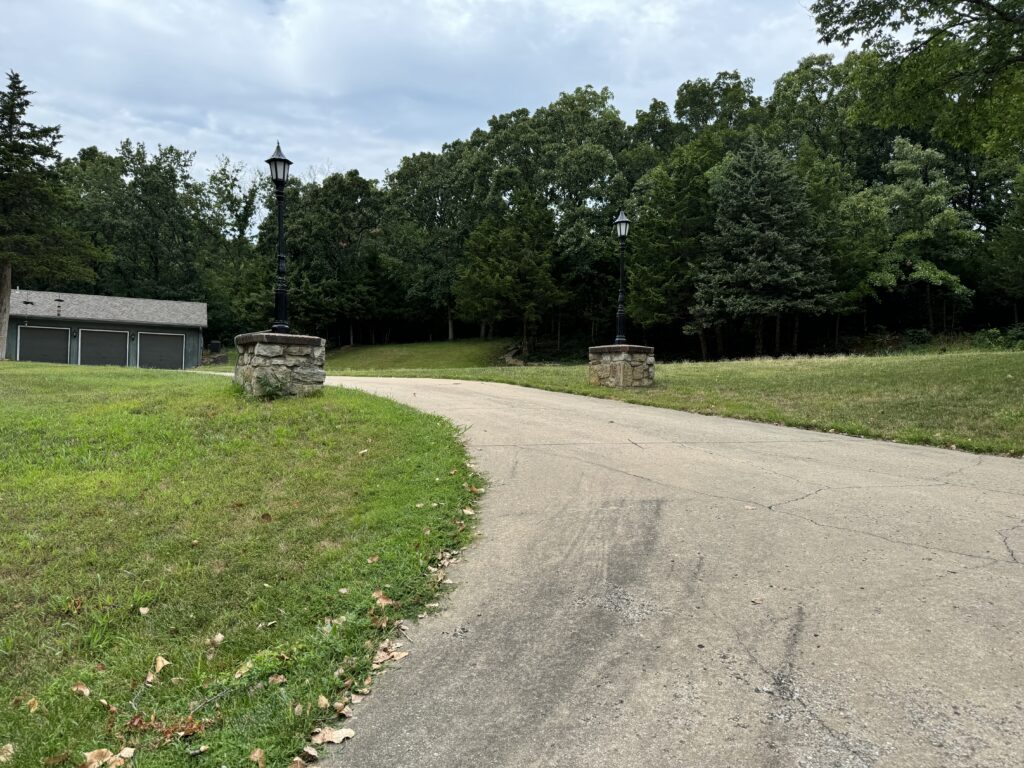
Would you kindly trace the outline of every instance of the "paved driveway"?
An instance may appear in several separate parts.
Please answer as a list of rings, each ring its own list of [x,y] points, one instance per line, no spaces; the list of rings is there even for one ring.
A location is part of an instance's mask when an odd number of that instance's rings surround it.
[[[468,446],[491,483],[479,513],[481,536],[449,574],[458,585],[445,612],[413,625],[406,648],[412,655],[380,677],[351,724],[357,735],[325,761],[329,766],[516,766],[816,767],[821,766],[1024,766],[1024,462],[880,442],[487,383],[330,377],[328,383],[365,389],[444,416],[465,427]]]

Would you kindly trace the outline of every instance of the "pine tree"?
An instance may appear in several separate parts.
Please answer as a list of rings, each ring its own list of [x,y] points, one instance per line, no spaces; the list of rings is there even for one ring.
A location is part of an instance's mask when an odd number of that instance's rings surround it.
[[[698,275],[692,312],[698,329],[719,327],[731,320],[751,322],[755,338],[755,354],[763,354],[765,318],[776,319],[776,348],[783,315],[820,314],[828,308],[834,294],[827,262],[816,243],[806,187],[795,170],[794,163],[777,150],[769,149],[761,140],[751,139],[711,171],[710,192],[715,208],[715,233],[706,239],[709,254]]]
[[[0,360],[6,354],[12,280],[15,275],[44,285],[53,277],[87,279],[93,274],[87,263],[97,253],[82,236],[68,227],[62,215],[67,203],[55,166],[59,159],[58,144],[61,138],[59,126],[39,126],[25,120],[31,94],[17,73],[10,71],[6,90],[0,91]]]

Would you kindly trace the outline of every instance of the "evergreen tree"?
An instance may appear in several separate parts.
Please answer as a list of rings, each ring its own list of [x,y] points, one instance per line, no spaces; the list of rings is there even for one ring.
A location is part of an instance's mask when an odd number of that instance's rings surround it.
[[[89,282],[94,276],[89,262],[98,255],[85,238],[68,224],[69,201],[55,168],[59,158],[58,145],[61,138],[59,126],[39,126],[26,120],[31,94],[17,73],[10,71],[6,90],[0,91],[0,360],[6,353],[12,282],[15,276],[29,284],[47,288],[59,281],[75,280]]]
[[[715,207],[714,233],[706,239],[709,254],[697,278],[692,312],[696,328],[717,327],[733,319],[751,323],[755,339],[755,355],[764,353],[764,319],[775,317],[776,352],[779,348],[782,315],[821,314],[831,306],[833,288],[826,261],[815,242],[806,188],[792,162],[779,151],[770,149],[760,140],[753,137],[710,172],[710,194]]]

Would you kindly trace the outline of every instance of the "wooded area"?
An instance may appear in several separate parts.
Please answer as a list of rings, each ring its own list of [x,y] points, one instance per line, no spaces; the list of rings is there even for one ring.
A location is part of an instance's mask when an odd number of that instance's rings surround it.
[[[627,124],[606,88],[581,87],[534,111],[516,109],[436,151],[407,156],[380,182],[352,171],[289,181],[287,230],[293,330],[326,336],[333,345],[496,334],[522,337],[525,347],[572,349],[611,339],[617,289],[617,252],[610,224],[621,207],[633,218],[627,257],[629,341],[657,344],[660,356],[716,357],[842,350],[852,337],[881,332],[942,333],[1019,324],[1024,297],[1024,1],[914,2],[907,0],[821,0],[812,4],[823,41],[865,41],[840,62],[827,55],[811,55],[777,80],[770,97],[756,96],[753,82],[734,71],[681,83],[673,105],[656,99]],[[92,147],[64,160],[56,154],[60,130],[27,122],[30,93],[14,72],[0,100],[0,351],[10,286],[208,302],[211,339],[266,327],[271,316],[275,233],[270,185],[263,176],[225,159],[203,179],[193,177],[193,153],[172,147],[149,148],[126,139],[113,155]]]

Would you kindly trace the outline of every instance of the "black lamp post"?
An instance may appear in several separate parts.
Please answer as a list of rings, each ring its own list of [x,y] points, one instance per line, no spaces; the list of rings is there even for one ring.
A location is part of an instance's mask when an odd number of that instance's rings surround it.
[[[630,222],[624,211],[620,211],[618,217],[613,223],[613,229],[619,240],[620,248],[620,258],[618,306],[616,316],[616,324],[617,332],[614,344],[626,344],[625,329],[625,313],[624,302],[625,298],[624,281],[624,261],[626,242],[626,238],[629,232]]]
[[[285,199],[284,190],[289,174],[289,168],[292,162],[284,156],[278,143],[273,155],[266,161],[270,168],[270,174],[275,186],[277,209],[278,238],[277,243],[277,276],[275,290],[275,318],[271,330],[275,333],[290,333],[288,318],[288,289],[286,273],[286,262],[284,224]]]

